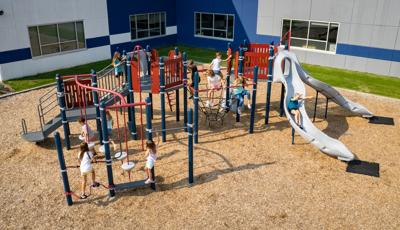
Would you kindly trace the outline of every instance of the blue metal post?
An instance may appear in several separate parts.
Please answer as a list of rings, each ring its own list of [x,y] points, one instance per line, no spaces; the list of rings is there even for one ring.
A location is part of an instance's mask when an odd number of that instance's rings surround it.
[[[153,139],[152,132],[152,126],[151,109],[151,100],[148,96],[145,100],[146,104],[146,132],[147,140],[151,140]],[[152,180],[155,181],[155,169],[154,165],[153,168],[152,167],[151,172]],[[154,190],[156,189],[155,184],[156,183],[151,183],[150,187]]]
[[[193,132],[194,136],[194,143],[197,144],[198,142],[198,109],[199,95],[198,88],[199,90],[198,81],[199,75],[198,77],[198,72],[195,73],[194,86],[195,91],[194,94],[194,128]]]
[[[163,57],[161,57],[159,58],[160,78],[160,94],[161,100],[160,98],[161,108],[161,117],[162,135],[162,142],[166,142],[166,133],[165,128],[166,130],[165,117],[165,91],[164,72],[164,64]]]
[[[244,39],[243,43],[243,47],[244,51],[248,51],[248,43],[247,39]]]
[[[188,137],[188,178],[189,184],[192,184],[194,180],[193,179],[193,109],[191,108],[188,112],[188,132],[189,130]]]
[[[256,101],[257,89],[258,75],[258,71],[259,67],[257,66],[254,67],[253,78],[253,85],[252,100],[252,104],[250,120],[250,124],[249,133],[253,133],[254,131],[254,127],[255,113]]]
[[[126,84],[128,81],[127,71],[128,71],[127,67],[127,63],[126,60],[123,66],[125,81]],[[122,52],[122,57],[126,57],[126,52],[124,49]]]
[[[68,122],[66,114],[66,105],[65,100],[64,85],[62,77],[58,74],[56,75],[57,87],[57,93],[58,101],[60,109],[61,116],[64,133],[64,140],[67,150],[71,149],[69,135],[69,129]]]
[[[243,77],[243,70],[244,54],[244,50],[243,48],[239,48],[239,52],[238,75],[241,77]],[[239,102],[237,99],[237,103],[236,118],[236,122],[240,122],[240,118],[239,109],[242,109],[239,106]]]
[[[228,109],[230,105],[229,104],[230,94],[229,89],[230,91],[230,80],[231,68],[233,67],[229,68],[229,62],[227,66],[228,67],[227,72],[226,82],[226,86],[225,105],[226,109]],[[228,43],[227,48],[230,49],[231,47],[231,43]]]
[[[132,78],[131,71],[131,58],[128,54],[126,63],[128,71],[127,72],[128,88],[129,92],[128,97],[128,103],[134,103],[134,95]],[[135,116],[135,111],[134,107],[128,107],[128,115],[129,127],[131,134],[131,135],[134,140],[137,140],[137,134]]]
[[[175,90],[176,98],[175,96],[176,113],[176,120],[177,122],[180,121],[180,112],[179,89],[177,89]],[[175,73],[175,78],[179,78],[181,76],[177,76],[177,74],[181,74],[179,70],[179,64],[176,64]],[[179,52],[178,47],[175,47],[174,52],[174,59],[177,59],[179,55]]]
[[[104,102],[101,102],[100,105],[101,118],[102,122],[103,142],[105,153],[105,160],[106,164],[108,181],[109,190],[109,194],[110,198],[115,196],[114,184],[113,180],[112,161],[110,151],[109,139],[108,135],[108,131],[107,127],[105,106]]]
[[[273,75],[272,77],[273,72],[273,68],[274,52],[274,48],[273,43],[271,43],[270,48],[269,62],[268,69],[268,73],[267,92],[266,101],[265,120],[265,124],[266,126],[269,122],[270,105],[271,97],[272,85]]]
[[[294,137],[295,131],[293,127],[292,129],[291,135],[292,137],[292,146],[294,143]]]
[[[284,99],[285,89],[283,83],[281,85],[280,105],[280,117],[283,117],[284,113]],[[284,70],[285,68],[285,62],[283,62],[282,67]],[[285,47],[285,50],[288,50],[289,48],[289,47],[287,44]]]
[[[151,49],[149,45],[147,45],[146,48],[146,54],[148,66],[148,75],[151,76],[151,60],[149,55],[151,55]],[[153,119],[153,98],[152,93],[149,93],[149,96],[151,104],[151,119]]]
[[[145,100],[146,104],[146,128],[147,140],[151,140],[153,139],[152,134],[152,130],[151,113],[151,101],[149,97],[148,96]]]
[[[68,178],[67,169],[65,163],[60,137],[58,132],[55,132],[54,135],[55,142],[57,150],[58,158],[60,165],[60,170],[62,177],[67,204],[70,206],[73,204],[73,200],[72,200],[70,187]]]
[[[99,142],[102,143],[103,137],[102,139],[101,120],[100,115],[99,102],[98,93],[96,90],[92,90],[93,100],[94,100],[94,104],[96,111],[96,125],[98,133]],[[91,71],[92,77],[92,87],[96,87],[97,89],[97,76],[96,71],[92,69]]]
[[[187,102],[188,104],[187,97],[187,56],[186,52],[183,52],[183,89],[183,108],[184,122],[185,132],[187,132],[187,128],[188,116],[187,118],[188,109]]]

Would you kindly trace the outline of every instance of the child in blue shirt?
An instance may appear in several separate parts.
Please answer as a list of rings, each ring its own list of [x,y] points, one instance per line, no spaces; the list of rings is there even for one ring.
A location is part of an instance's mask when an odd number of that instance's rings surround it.
[[[295,116],[294,117],[295,121],[300,128],[303,129],[302,125],[301,124],[301,114],[299,110],[300,106],[299,100],[303,100],[308,98],[312,98],[310,97],[303,97],[302,94],[298,93],[296,93],[290,100],[288,104],[288,109],[291,114]]]
[[[238,109],[238,113],[241,114],[241,109],[239,109],[243,106],[244,102],[244,97],[247,96],[248,102],[247,106],[248,106],[249,109],[251,109],[250,98],[250,92],[244,88],[245,84],[245,79],[239,76],[235,79],[233,93],[236,98],[237,101],[239,101],[239,105],[237,109]]]

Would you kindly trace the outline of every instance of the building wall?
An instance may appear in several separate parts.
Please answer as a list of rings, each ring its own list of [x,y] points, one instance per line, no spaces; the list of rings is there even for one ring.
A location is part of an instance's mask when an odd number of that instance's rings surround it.
[[[282,28],[282,18],[328,21],[340,23],[338,38],[337,50],[336,54],[331,54],[323,52],[304,50],[293,48],[292,50],[297,53],[301,61],[308,63],[342,68],[359,71],[395,76],[400,77],[400,15],[398,12],[400,8],[400,1],[396,0],[278,0],[259,0],[257,22],[257,34],[280,36]]]
[[[147,44],[153,47],[158,47],[168,45],[174,45],[176,42],[177,31],[176,10],[176,0],[153,0],[149,1],[137,0],[122,0],[118,1],[112,0],[107,0],[107,5],[109,30],[111,46],[111,53],[118,49],[121,50],[125,50],[129,51],[133,49],[135,45],[140,45],[144,48]],[[130,15],[145,13],[151,13],[154,12],[166,12],[166,35],[158,38],[146,38],[139,41],[131,41],[130,26]]]
[[[106,0],[70,0],[66,1],[62,0],[2,0],[0,3],[0,9],[4,10],[4,15],[0,16],[0,80],[5,80],[67,67],[83,64],[108,58],[110,53],[109,42],[109,33]],[[30,49],[30,43],[28,30],[28,26],[74,21],[83,20],[86,40],[87,48],[79,51],[72,51],[68,53],[58,54],[36,57],[32,57]]]

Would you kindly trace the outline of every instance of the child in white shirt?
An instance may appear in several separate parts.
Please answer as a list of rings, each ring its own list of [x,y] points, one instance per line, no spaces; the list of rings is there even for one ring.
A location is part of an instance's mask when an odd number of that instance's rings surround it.
[[[148,140],[146,143],[146,160],[145,171],[148,178],[145,182],[145,184],[154,183],[153,176],[151,172],[151,170],[154,166],[155,160],[156,162],[157,157],[156,153],[157,153],[156,145],[152,140]]]
[[[206,103],[207,108],[208,107],[211,107],[213,103],[212,102],[213,98],[214,99],[214,92],[221,89],[223,85],[223,81],[220,75],[215,74],[215,72],[211,70],[208,70],[207,73],[208,77],[207,78],[208,99]]]
[[[210,64],[210,69],[215,73],[213,74],[217,74],[221,76],[222,78],[221,67],[221,60],[222,62],[221,57],[222,57],[221,53],[217,52],[215,57]]]
[[[78,159],[81,175],[81,190],[80,199],[84,199],[88,198],[85,192],[87,180],[87,175],[91,174],[92,182],[92,187],[98,187],[99,183],[95,181],[95,172],[92,165],[92,161],[94,164],[96,161],[94,154],[90,151],[89,152],[88,144],[84,142],[80,144],[80,151],[78,155]]]

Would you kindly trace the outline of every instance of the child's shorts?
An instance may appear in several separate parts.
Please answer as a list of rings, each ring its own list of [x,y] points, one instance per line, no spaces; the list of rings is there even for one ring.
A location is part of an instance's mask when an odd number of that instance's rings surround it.
[[[148,161],[147,160],[146,165],[145,167],[149,169],[152,169],[154,166],[154,161]]]
[[[216,74],[221,75],[221,71],[219,70],[213,70],[214,74]]]
[[[81,176],[83,176],[91,174],[93,171],[93,169],[90,170],[85,172],[81,172]]]

